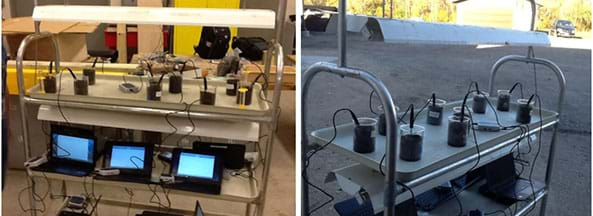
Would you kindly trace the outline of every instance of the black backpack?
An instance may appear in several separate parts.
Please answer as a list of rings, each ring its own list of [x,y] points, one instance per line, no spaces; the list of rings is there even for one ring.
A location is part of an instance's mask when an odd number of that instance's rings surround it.
[[[226,27],[203,27],[199,43],[197,46],[194,46],[194,50],[201,58],[206,59],[219,59],[223,58],[226,54],[229,47],[229,42],[231,38],[230,32],[230,28]]]
[[[257,61],[262,59],[264,50],[267,50],[267,42],[263,38],[259,37],[233,37],[232,47],[233,49],[238,48],[242,51],[239,56],[247,59],[251,61]]]

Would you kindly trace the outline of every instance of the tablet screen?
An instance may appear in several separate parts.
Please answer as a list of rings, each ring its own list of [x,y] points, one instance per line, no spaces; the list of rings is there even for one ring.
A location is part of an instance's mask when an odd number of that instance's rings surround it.
[[[199,154],[195,153],[181,152],[179,160],[178,171],[177,169],[177,174],[181,176],[195,177],[212,179],[213,178],[215,162],[215,156]]]
[[[93,163],[94,139],[71,136],[55,133],[52,134],[53,141],[52,146],[52,156],[58,158],[62,158],[89,163]]]
[[[110,167],[114,168],[133,169],[144,169],[144,165],[145,147],[137,146],[123,146],[113,145],[111,155]]]

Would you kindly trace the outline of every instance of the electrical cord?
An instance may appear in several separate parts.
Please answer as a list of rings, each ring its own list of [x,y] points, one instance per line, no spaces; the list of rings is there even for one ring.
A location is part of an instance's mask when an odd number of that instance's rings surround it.
[[[413,199],[414,205],[416,201],[415,194],[411,188],[405,184],[399,181],[396,181],[397,184],[404,188],[405,188],[405,190],[409,191],[411,195],[411,196],[412,201]],[[381,175],[385,176],[385,174],[383,170],[382,169],[382,164],[385,158],[385,154],[384,154],[380,162],[379,166],[379,170],[381,174]]]
[[[68,120],[64,114],[64,113],[61,107],[60,99],[62,88],[62,78],[64,74],[63,73],[64,69],[69,69],[71,72],[71,69],[67,67],[60,71],[58,84],[57,101],[57,105],[59,112],[61,115],[64,121],[69,125],[71,125],[71,124]]]
[[[157,204],[157,208],[159,213],[161,212],[161,208],[165,208],[166,210],[167,206],[163,204],[160,198],[160,196],[158,196],[157,191],[158,185],[155,185],[153,189],[151,186],[151,184],[147,184],[147,186],[152,193],[152,195],[149,200],[149,203],[156,204]],[[156,201],[155,199],[156,197]]]
[[[194,60],[193,59],[189,59],[186,61],[190,61],[188,62],[192,63],[193,69],[195,76],[195,78],[199,78],[200,77],[197,72],[197,69],[199,68],[197,68]]]
[[[380,115],[378,113],[373,110],[372,104],[373,100],[373,96],[375,92],[375,90],[373,89],[370,94],[369,99],[369,108],[371,112],[372,113],[376,115]]]
[[[58,141],[56,140],[53,141],[56,142],[54,146],[58,148],[53,151],[58,151],[57,149],[61,149],[63,151],[67,154],[64,155],[58,155],[58,152],[56,152],[56,157],[68,157],[72,155],[71,152],[70,152],[66,149],[62,147],[57,143]]]
[[[513,154],[511,153],[515,151],[514,150],[516,147],[517,149],[518,154],[516,155],[519,157],[514,157],[514,161],[518,159],[519,159],[520,155],[519,145],[522,140],[523,139],[527,136],[528,138],[528,134],[529,130],[525,130],[524,126],[520,127],[521,133],[515,144],[511,149],[509,153],[509,154]],[[492,215],[501,212],[506,216],[506,210],[508,209],[511,215],[515,215],[512,210],[510,206],[506,208],[501,210],[496,210],[491,212],[487,212],[483,214],[486,215]],[[515,174],[518,178],[522,173],[524,169],[524,167],[521,163],[520,166],[522,167],[520,172]],[[516,191],[513,190],[514,195],[516,196]],[[515,204],[515,213],[517,209],[516,205]]]
[[[472,133],[476,150],[477,154],[477,156],[476,163],[461,176],[466,176],[476,168],[479,164],[481,159],[481,155],[476,133],[475,128],[470,125],[474,125],[474,123],[473,116],[471,112],[467,112],[469,116],[470,129]],[[463,214],[463,206],[461,202],[458,197],[458,194],[462,192],[462,190],[456,191],[454,190],[454,186],[451,186],[453,194],[457,201],[459,206],[459,211],[458,216],[464,215]],[[476,88],[477,89],[478,89],[477,82],[472,81],[470,85],[470,87],[464,98],[464,102],[462,105],[462,112],[461,116],[462,121],[463,121],[465,114],[464,115],[464,110],[467,106],[465,104],[466,100],[470,93],[474,92],[475,91],[471,91],[471,84],[475,84]],[[480,90],[476,90],[477,93]]]
[[[186,134],[178,139],[177,142],[177,146],[180,147],[180,143],[181,141],[189,136],[195,131],[196,127],[196,126],[192,118],[191,117],[190,112],[191,114],[191,107],[196,103],[200,101],[200,99],[196,99],[196,100],[190,103],[191,104],[186,104],[186,109],[187,117],[192,126],[192,127],[191,131]]]
[[[463,206],[461,202],[461,201],[458,196],[458,193],[461,193],[462,190],[458,190],[460,191],[458,192],[455,191],[455,186],[453,185],[452,184],[451,188],[453,195],[454,193],[454,198],[456,199],[459,209],[459,211],[457,215],[458,216],[462,216],[463,214]]]
[[[160,208],[163,207],[169,211],[171,206],[171,202],[168,196],[168,192],[166,191],[162,185],[160,185],[167,200],[167,205],[162,204],[162,202],[160,198],[160,196],[158,196],[157,191],[159,185],[155,185],[154,189],[150,187],[150,184],[147,184],[147,185],[149,189],[153,194],[150,199],[149,202],[154,204],[158,204],[158,208],[160,213]],[[132,159],[135,159],[143,163],[144,163],[144,160],[136,156],[131,156],[129,159],[132,164],[138,169],[143,169]],[[154,199],[156,196],[157,200],[155,202]],[[129,206],[128,208],[128,215],[129,213]],[[131,195],[132,197],[133,195],[133,191]],[[130,206],[131,204],[131,200],[129,205]],[[130,200],[132,199],[131,197]]]
[[[139,157],[135,156],[131,156],[129,159],[132,164],[138,169],[143,169],[137,164],[136,163],[133,159],[135,159],[141,162],[142,163],[144,163],[144,160]]]
[[[260,99],[271,104],[272,102],[266,98],[263,92],[268,90],[269,84],[269,79],[260,66],[250,61],[249,62],[257,68],[260,72],[261,73],[257,76],[252,85],[252,87],[254,83],[256,83],[260,76],[264,78],[264,85],[263,83],[261,90],[260,88],[259,95]]]
[[[28,186],[22,189],[18,192],[17,199],[19,206],[21,209],[22,213],[33,212],[38,212],[42,213],[46,211],[46,205],[44,201],[48,194],[50,189],[50,184],[49,179],[45,178],[48,184],[48,189],[45,195],[41,196],[37,193],[35,191],[36,182],[34,178],[30,177],[31,182],[31,186]],[[39,202],[42,204],[42,208],[33,208],[31,207],[27,209],[26,210],[24,206],[21,199],[23,191],[31,190],[33,202]]]
[[[124,188],[125,192],[130,196],[127,209],[127,213],[126,216],[129,216],[130,210],[131,207],[134,194],[133,190],[132,189]]]
[[[543,117],[541,108],[542,106],[541,99],[538,94],[534,94],[536,99],[537,99],[539,115],[540,119],[540,128],[538,132],[538,137],[539,135],[538,141],[538,145],[535,156],[534,157],[532,162],[531,163],[531,169],[529,173],[529,180],[532,191],[533,199],[534,202],[536,202],[536,195],[535,188],[533,184],[533,172],[535,169],[536,162],[539,155],[541,151],[543,127]],[[535,205],[537,203],[533,203],[535,204],[528,210],[526,215],[527,215],[536,208]],[[528,142],[530,141],[528,138]]]
[[[85,193],[85,194],[88,198],[92,198],[92,200],[97,200],[97,197],[95,193],[94,186],[94,178],[91,177],[91,193],[89,193],[86,184],[86,177],[83,177],[83,189]]]
[[[309,211],[304,213],[306,215],[310,215],[324,206],[330,203],[334,200],[333,196],[324,190],[310,182],[305,174],[310,164],[310,159],[318,152],[322,150],[334,141],[337,135],[337,129],[335,120],[338,113],[342,111],[349,111],[354,120],[357,125],[358,121],[352,110],[348,108],[342,108],[337,110],[333,113],[332,122],[334,132],[332,138],[326,143],[306,153],[305,162],[303,170],[301,174],[303,180],[306,184],[311,186],[322,193],[330,199],[315,208]]]
[[[521,87],[520,88],[520,92],[521,98],[524,98],[523,90],[523,86],[521,82],[517,82],[510,88],[509,93],[509,94],[513,94],[512,93],[517,86]]]
[[[169,118],[170,115],[173,114],[177,113],[177,111],[173,111],[175,112],[170,112],[166,114],[165,115],[165,119],[169,126],[173,127],[174,131],[170,133],[163,139],[161,141],[159,144],[159,148],[161,148],[163,143],[169,139],[167,138],[169,138],[174,135],[178,132],[178,128],[173,124],[171,122]]]

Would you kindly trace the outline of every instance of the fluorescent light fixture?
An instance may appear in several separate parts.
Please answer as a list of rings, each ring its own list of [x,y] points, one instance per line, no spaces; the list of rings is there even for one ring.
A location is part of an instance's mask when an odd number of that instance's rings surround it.
[[[275,12],[270,10],[248,9],[220,9],[198,8],[168,8],[146,7],[95,6],[75,6],[47,5],[34,7],[33,16],[34,21],[61,21],[122,24],[144,24],[165,25],[188,26],[206,26],[229,27],[257,28],[262,29],[273,29],[275,26]]]

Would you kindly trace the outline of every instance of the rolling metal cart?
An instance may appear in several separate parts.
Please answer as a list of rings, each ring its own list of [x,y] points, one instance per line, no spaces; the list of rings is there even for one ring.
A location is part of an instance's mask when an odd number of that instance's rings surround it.
[[[310,138],[307,133],[307,97],[310,82],[318,73],[325,72],[364,81],[377,93],[384,109],[386,120],[386,135],[376,137],[376,149],[374,153],[360,154],[353,151],[353,124],[345,124],[337,126],[336,138],[327,146],[342,156],[354,160],[358,163],[333,171],[342,190],[352,195],[357,194],[362,188],[370,194],[375,213],[382,212],[388,216],[398,215],[394,206],[412,197],[403,188],[396,186],[396,181],[401,181],[417,194],[424,192],[465,174],[476,162],[480,158],[477,168],[489,163],[509,153],[521,134],[518,129],[493,133],[489,132],[478,133],[477,142],[480,150],[476,152],[472,137],[468,139],[468,146],[461,148],[446,147],[446,127],[425,126],[426,134],[424,144],[423,159],[416,162],[406,162],[398,159],[398,131],[395,106],[391,96],[384,84],[373,74],[367,71],[346,67],[346,23],[345,0],[341,0],[339,4],[338,39],[338,64],[319,62],[309,67],[302,76],[301,129],[302,148],[301,163],[305,164],[306,156],[311,137],[315,143],[324,144],[332,139],[334,128],[325,128],[312,131]],[[560,91],[556,111],[542,110],[542,119],[534,116],[528,134],[532,134],[551,126],[553,131],[546,170],[544,189],[536,192],[535,197],[524,202],[516,203],[515,215],[524,215],[541,200],[540,216],[545,214],[546,200],[550,187],[550,182],[555,152],[555,147],[565,90],[565,78],[559,67],[549,60],[533,57],[530,44],[530,52],[525,56],[511,55],[500,58],[492,67],[490,72],[489,87],[490,96],[494,93],[496,76],[501,66],[508,62],[521,62],[542,65],[552,70],[557,77]],[[508,207],[497,203],[479,194],[476,187],[471,187],[459,194],[459,198],[467,201],[471,209],[505,209]],[[309,213],[309,187],[303,179],[302,184],[302,215]],[[430,215],[449,215],[456,214],[457,209],[442,207],[428,213]],[[509,123],[515,119],[510,113],[499,114],[502,121]],[[450,108],[461,103],[454,102],[446,105],[444,116],[452,115]],[[385,155],[385,176],[379,174],[382,156]],[[473,116],[479,120],[495,118],[491,112],[485,115]],[[505,34],[521,36],[526,33],[505,31],[500,31]],[[441,38],[428,38],[433,43],[442,43]],[[532,39],[542,39],[537,33],[528,35]],[[460,44],[459,39],[450,36],[451,43]],[[520,38],[515,44],[525,45],[525,38]],[[307,170],[302,170],[303,178],[307,178]],[[401,40],[409,41],[406,36],[401,36]],[[426,112],[419,114],[421,120]],[[480,27],[471,27],[473,32]],[[501,44],[510,44],[504,39]],[[425,28],[419,24],[415,27]],[[397,21],[398,25],[405,22]],[[487,41],[493,41],[490,36]]]
[[[173,133],[202,137],[228,138],[253,144],[259,146],[255,151],[259,153],[262,163],[250,178],[231,177],[223,179],[221,192],[218,196],[172,189],[170,193],[183,196],[218,200],[245,204],[245,215],[262,215],[264,207],[269,176],[274,134],[278,119],[280,98],[283,78],[283,50],[277,39],[269,50],[265,63],[265,76],[269,77],[273,54],[276,59],[276,68],[275,85],[271,101],[265,101],[253,96],[253,108],[243,109],[234,105],[234,100],[222,101],[211,107],[197,105],[191,110],[180,112],[173,100],[147,103],[144,99],[118,95],[116,86],[114,91],[97,88],[87,96],[76,96],[64,85],[62,98],[58,99],[55,95],[45,94],[38,85],[28,90],[25,89],[23,70],[23,55],[29,44],[34,41],[47,38],[52,39],[55,52],[55,70],[57,75],[61,71],[57,39],[50,32],[39,32],[40,21],[50,20],[59,21],[83,21],[131,24],[182,25],[201,25],[224,26],[270,29],[276,28],[277,36],[281,36],[286,1],[280,1],[278,14],[267,10],[228,10],[122,7],[80,6],[39,6],[35,8],[33,17],[36,25],[36,33],[26,36],[18,50],[16,62],[20,104],[20,119],[22,124],[24,149],[26,158],[32,158],[29,137],[29,128],[27,120],[27,104],[40,105],[38,119],[53,122],[66,122],[84,125],[92,125],[167,133],[171,133],[171,128],[164,127],[164,116],[169,115],[182,129]],[[147,191],[146,184],[97,180],[92,177],[76,177],[59,174],[38,172],[28,169],[28,185],[33,185],[32,176],[39,176],[62,182],[62,194],[67,195],[67,182],[85,184],[91,182],[102,187],[116,187]],[[110,198],[104,195],[101,202],[116,205],[128,205],[128,199]],[[114,84],[108,76],[97,75],[97,83],[104,81],[103,85]],[[198,123],[192,130],[189,125],[179,119],[189,119]],[[30,207],[35,208],[34,187],[30,192]],[[136,205],[147,208],[157,208],[149,203],[139,203]],[[158,164],[153,170],[153,176],[164,167]],[[68,120],[59,116],[58,112],[68,112]],[[183,213],[193,213],[190,209],[176,209]],[[191,80],[187,80],[189,85],[198,86]],[[198,97],[189,93],[188,97]],[[36,211],[31,211],[31,215],[36,215]]]

